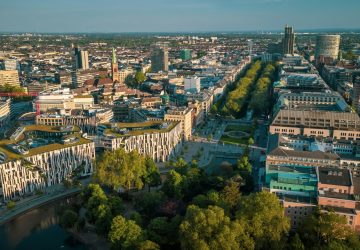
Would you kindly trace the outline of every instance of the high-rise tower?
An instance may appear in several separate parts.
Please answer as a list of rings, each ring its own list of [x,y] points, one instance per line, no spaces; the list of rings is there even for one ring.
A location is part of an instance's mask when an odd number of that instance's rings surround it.
[[[340,35],[318,35],[316,39],[315,59],[317,64],[321,63],[325,63],[326,64],[331,63],[335,60],[338,59],[340,40]]]
[[[76,45],[77,46],[72,45],[73,51],[73,66],[74,70],[79,69],[89,69],[89,62],[88,55],[88,51],[80,50],[78,46]]]
[[[118,65],[116,57],[116,53],[114,47],[112,50],[111,70],[112,74],[112,79],[114,83],[115,81],[119,82],[119,78]]]
[[[285,35],[283,39],[283,54],[289,54],[293,55],[294,54],[294,50],[295,34],[293,30],[293,29],[294,28],[287,25],[285,27]]]
[[[168,47],[167,43],[157,43],[155,47],[153,48],[151,56],[152,72],[156,73],[160,71],[168,71]]]

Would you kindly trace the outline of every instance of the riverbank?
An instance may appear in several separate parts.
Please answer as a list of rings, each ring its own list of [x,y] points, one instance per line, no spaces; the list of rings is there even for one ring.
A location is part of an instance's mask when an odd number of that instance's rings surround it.
[[[4,209],[0,214],[0,226],[9,221],[10,221],[16,217],[29,211],[30,210],[34,209],[47,204],[55,201],[61,199],[71,196],[75,195],[81,191],[81,187],[75,187],[77,188],[73,188],[66,190],[64,190],[56,194],[52,193],[47,193],[43,195],[35,197],[32,197],[28,200],[26,200],[16,203],[16,207],[13,209],[9,210],[5,208]]]

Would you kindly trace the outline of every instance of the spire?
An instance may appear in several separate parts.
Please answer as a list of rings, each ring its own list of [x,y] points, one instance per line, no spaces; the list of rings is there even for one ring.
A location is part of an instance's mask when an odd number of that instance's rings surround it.
[[[112,48],[112,64],[116,64],[117,62],[115,50],[116,49]]]

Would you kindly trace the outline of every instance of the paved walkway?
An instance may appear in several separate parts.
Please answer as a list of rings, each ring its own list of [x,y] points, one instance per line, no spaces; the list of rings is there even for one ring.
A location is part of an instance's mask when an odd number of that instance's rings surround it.
[[[23,199],[17,202],[15,208],[9,211],[4,205],[0,210],[0,225],[1,225],[15,217],[27,211],[35,208],[58,199],[73,195],[81,191],[81,187],[77,187],[66,189],[62,184],[58,184],[50,187],[43,191],[46,193],[39,195],[34,195]],[[87,184],[91,178],[86,179],[82,180],[82,184]]]

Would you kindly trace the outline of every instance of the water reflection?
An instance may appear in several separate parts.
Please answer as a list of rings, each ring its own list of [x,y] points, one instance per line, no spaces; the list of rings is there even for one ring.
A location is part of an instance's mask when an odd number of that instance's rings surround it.
[[[57,214],[57,210],[62,204],[70,202],[68,199],[60,202],[58,201],[30,211],[16,218],[0,227],[0,249],[38,249],[86,249],[84,245],[82,245],[75,241],[69,233],[58,225],[59,221],[59,218]]]

